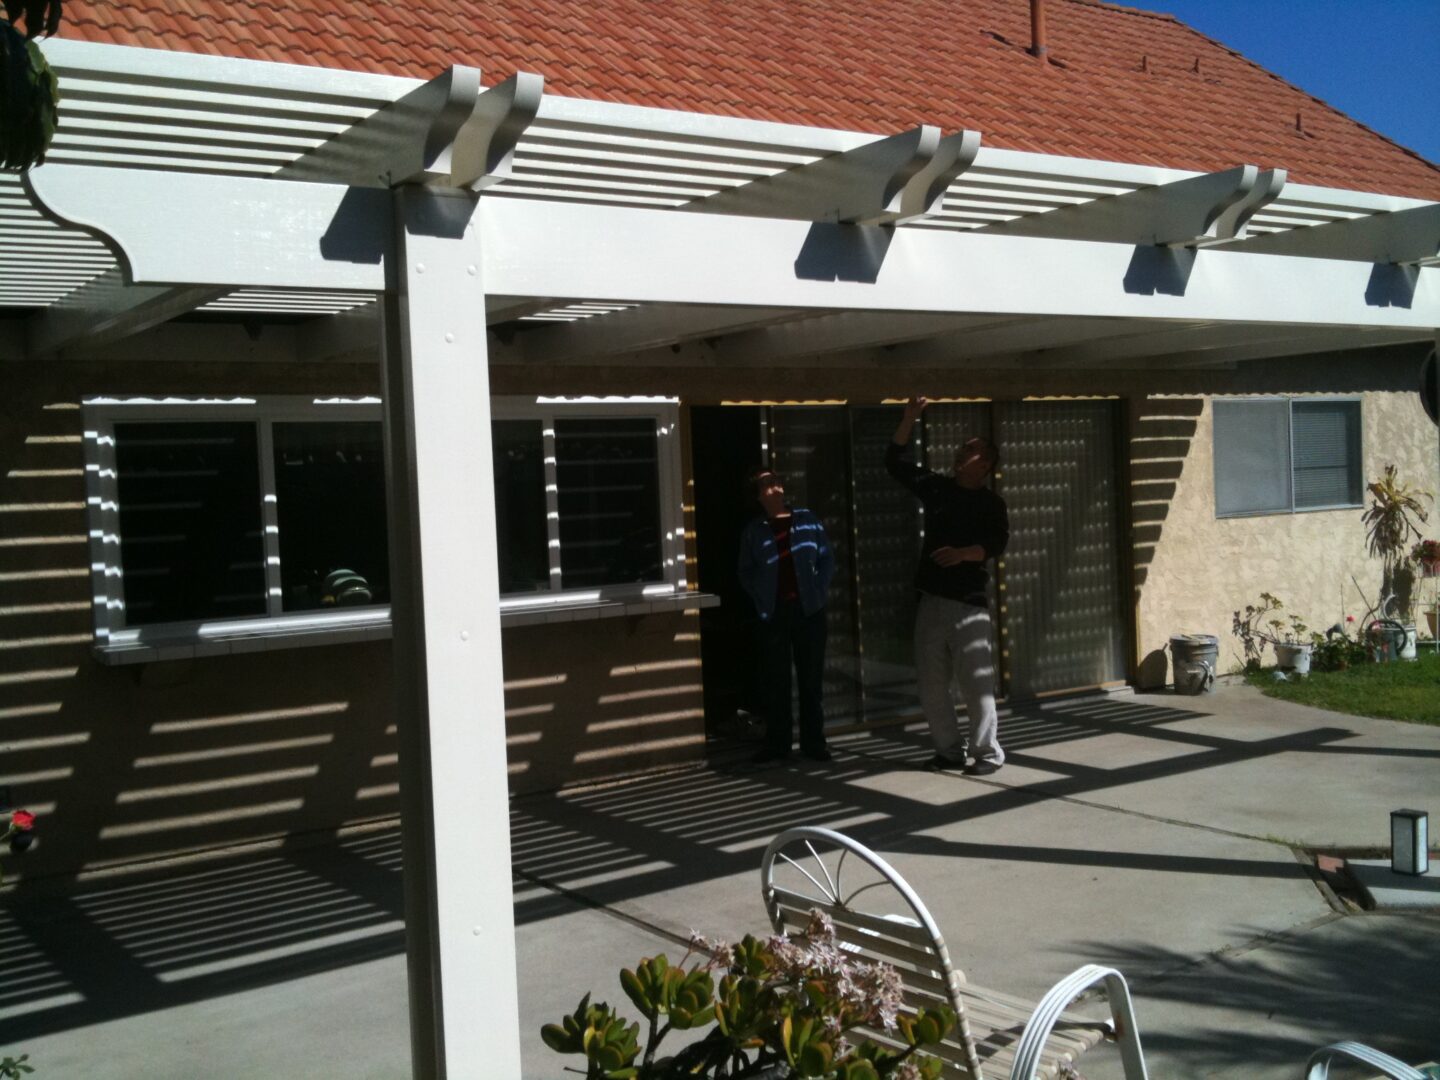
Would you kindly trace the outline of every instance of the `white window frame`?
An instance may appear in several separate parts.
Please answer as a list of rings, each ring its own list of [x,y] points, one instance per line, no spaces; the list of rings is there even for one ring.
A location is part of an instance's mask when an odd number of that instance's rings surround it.
[[[1212,411],[1212,496],[1216,501],[1215,517],[1222,520],[1357,509],[1363,507],[1364,478],[1366,474],[1364,430],[1365,426],[1363,398],[1357,395],[1249,395],[1211,399]],[[1288,452],[1286,465],[1290,472],[1288,486],[1290,497],[1290,508],[1222,512],[1219,508],[1217,491],[1219,480],[1218,457],[1214,442],[1213,408],[1219,404],[1274,403],[1282,402],[1286,405]],[[1294,427],[1294,407],[1295,403],[1353,403],[1358,407],[1359,423],[1358,467],[1360,472],[1362,497],[1359,501],[1314,506],[1296,507],[1295,502],[1294,462],[1295,458]]]
[[[272,425],[277,422],[382,422],[382,407],[379,398],[269,396],[217,398],[89,397],[83,403],[89,544],[93,590],[95,649],[110,662],[183,657],[245,651],[268,640],[281,646],[389,636],[390,607],[378,604],[336,611],[284,613],[281,584]],[[114,427],[118,423],[145,421],[235,421],[256,423],[267,614],[262,616],[163,623],[132,627],[125,623]]]
[[[549,554],[549,591],[503,594],[500,601],[502,614],[577,608],[621,602],[654,601],[680,597],[687,592],[678,400],[673,398],[615,398],[499,397],[492,399],[491,412],[493,420],[535,420],[541,423],[544,470],[546,519]],[[616,585],[583,589],[562,589],[558,497],[555,444],[555,420],[594,416],[607,419],[652,418],[656,423],[659,515],[663,580],[657,582]]]

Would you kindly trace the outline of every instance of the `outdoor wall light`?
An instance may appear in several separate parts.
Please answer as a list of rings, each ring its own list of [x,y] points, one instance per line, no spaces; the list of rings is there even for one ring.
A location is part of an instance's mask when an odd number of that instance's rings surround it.
[[[1400,809],[1391,812],[1391,867],[1393,872],[1414,875],[1428,874],[1428,815],[1424,810]]]

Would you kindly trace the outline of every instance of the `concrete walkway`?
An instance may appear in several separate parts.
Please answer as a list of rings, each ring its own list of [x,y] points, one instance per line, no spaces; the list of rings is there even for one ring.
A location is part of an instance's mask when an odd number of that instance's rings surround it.
[[[1200,698],[1122,694],[1036,703],[1001,714],[1008,766],[984,780],[915,770],[930,753],[918,725],[842,738],[833,764],[758,769],[742,763],[513,804],[512,833],[525,1078],[561,1078],[566,1062],[540,1044],[538,1026],[572,1009],[584,991],[628,1007],[615,973],[660,950],[677,959],[691,927],[714,937],[767,931],[758,892],[760,852],[776,832],[794,824],[822,824],[848,832],[880,852],[914,884],[943,929],[954,959],[974,982],[1032,997],[1087,960],[1119,967],[1130,979],[1151,1077],[1296,1078],[1310,1048],[1355,1037],[1412,1061],[1440,1058],[1440,981],[1434,977],[1440,922],[1433,914],[1338,911],[1293,850],[1385,848],[1389,810],[1407,805],[1440,813],[1440,729],[1348,717],[1272,701],[1241,685]],[[11,894],[0,916],[0,1054],[29,1052],[39,1080],[62,1077],[407,1077],[408,1061],[398,833],[389,827],[324,845],[257,853],[97,884],[65,897]],[[1119,1078],[1118,1054],[1104,1046],[1081,1062],[1089,1080]]]

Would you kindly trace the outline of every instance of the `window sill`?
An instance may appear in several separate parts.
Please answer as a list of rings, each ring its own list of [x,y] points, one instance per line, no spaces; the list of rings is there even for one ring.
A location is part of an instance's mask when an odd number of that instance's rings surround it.
[[[556,602],[501,609],[501,628],[573,622],[620,616],[633,616],[716,607],[720,605],[720,597],[713,594],[687,591],[667,596],[601,601],[590,600],[570,603]]]
[[[309,624],[302,626],[247,627],[230,633],[155,635],[147,639],[97,644],[92,648],[97,659],[107,665],[122,665],[245,654],[304,647],[391,639],[392,631],[388,608],[365,620],[350,620],[340,625]],[[562,603],[512,608],[501,612],[501,628],[573,622],[620,616],[635,616],[720,606],[720,597],[709,593],[686,592],[675,595],[640,599]]]
[[[94,651],[97,658],[108,666],[255,653],[293,648],[390,639],[391,633],[390,612],[386,609],[367,619],[352,619],[338,625],[325,625],[312,622],[304,626],[251,626],[231,632],[208,633],[202,637],[191,633],[176,634],[171,636],[156,635],[147,639],[95,644]]]

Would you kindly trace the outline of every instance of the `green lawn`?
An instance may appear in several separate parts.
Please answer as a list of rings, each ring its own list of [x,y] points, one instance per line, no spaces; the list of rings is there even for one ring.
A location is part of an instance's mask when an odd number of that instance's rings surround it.
[[[1440,725],[1440,656],[1426,648],[1415,662],[1399,661],[1381,664],[1366,664],[1340,672],[1314,673],[1301,680],[1276,681],[1270,668],[1246,678],[1268,696],[1343,713],[1435,725]]]

